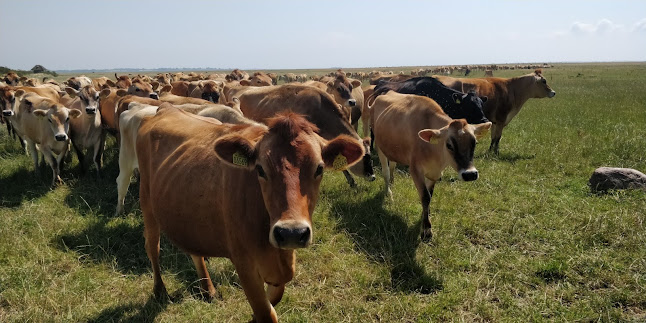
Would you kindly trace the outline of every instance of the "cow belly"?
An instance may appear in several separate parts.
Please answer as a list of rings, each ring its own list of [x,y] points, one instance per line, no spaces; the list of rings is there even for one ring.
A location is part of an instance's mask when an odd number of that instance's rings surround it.
[[[171,224],[171,227],[166,227],[162,225],[162,231],[169,240],[176,246],[189,254],[207,257],[229,257],[226,243],[224,241],[224,232],[218,232],[218,230],[207,230],[204,223],[197,223],[190,217],[182,217],[182,215],[174,215],[175,218],[183,220]]]

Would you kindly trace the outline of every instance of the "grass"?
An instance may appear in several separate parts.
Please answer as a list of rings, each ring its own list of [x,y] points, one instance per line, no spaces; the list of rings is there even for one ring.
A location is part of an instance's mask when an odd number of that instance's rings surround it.
[[[458,182],[455,171],[448,169],[436,189],[430,209],[435,235],[429,245],[419,240],[421,206],[406,167],[395,172],[394,201],[384,198],[382,176],[372,183],[359,180],[357,189],[350,189],[340,173],[326,173],[314,218],[314,245],[297,253],[297,273],[276,309],[282,322],[370,322],[493,321],[646,321],[646,199],[643,191],[614,191],[604,195],[591,194],[586,182],[596,167],[611,166],[646,170],[646,91],[646,64],[561,64],[543,72],[558,95],[553,99],[530,100],[503,133],[499,157],[486,153],[490,139],[483,139],[477,147],[475,163],[482,177],[473,183]],[[49,190],[51,172],[44,168],[41,177],[34,176],[31,161],[2,129],[0,133],[0,322],[55,321],[70,322],[157,321],[200,321],[237,322],[249,320],[251,313],[233,266],[227,259],[211,259],[207,266],[222,297],[212,303],[202,302],[196,293],[197,277],[189,257],[162,239],[162,271],[173,303],[160,304],[151,299],[153,280],[143,244],[143,226],[137,202],[137,184],[133,183],[125,205],[130,214],[114,218],[118,150],[111,138],[104,158],[106,166],[103,179],[96,180],[93,173],[84,176],[78,173],[76,156],[63,172],[65,185]],[[527,71],[501,71],[497,76],[521,75]]]

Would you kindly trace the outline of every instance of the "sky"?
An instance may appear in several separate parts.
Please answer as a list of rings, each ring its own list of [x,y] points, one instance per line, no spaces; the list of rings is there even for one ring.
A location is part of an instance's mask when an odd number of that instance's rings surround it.
[[[51,70],[132,68],[206,68],[279,69],[377,67],[509,63],[646,61],[646,1],[571,1],[567,0],[553,1],[410,1],[406,0],[380,1],[252,1],[162,0],[152,1],[0,0],[0,66],[28,70],[38,63]]]

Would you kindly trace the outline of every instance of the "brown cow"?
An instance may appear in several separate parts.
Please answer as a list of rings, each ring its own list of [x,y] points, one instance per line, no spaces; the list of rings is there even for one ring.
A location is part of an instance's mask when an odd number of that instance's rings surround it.
[[[352,137],[340,136],[328,142],[316,134],[316,127],[300,116],[290,114],[277,116],[268,122],[269,127],[238,125],[217,125],[171,107],[162,107],[154,117],[145,118],[139,129],[136,146],[140,172],[140,203],[144,219],[145,247],[152,265],[154,278],[154,294],[158,297],[168,297],[162,278],[159,261],[160,232],[164,233],[177,246],[192,256],[206,298],[217,294],[204,263],[204,257],[227,257],[234,265],[257,322],[277,322],[277,314],[273,307],[281,300],[286,282],[293,280],[295,268],[295,249],[310,246],[312,239],[312,215],[318,196],[320,184],[324,168],[340,168],[358,161],[363,154],[363,148]]]
[[[92,79],[92,84],[97,91],[101,91],[102,89],[112,87],[116,87],[116,85],[113,81],[108,78],[104,76],[105,77],[101,77]]]
[[[362,132],[364,137],[370,136],[370,114],[369,109],[368,102],[365,102],[369,97],[374,93],[375,85],[371,85],[366,87],[362,88],[364,98],[364,103],[362,109],[361,117],[362,123]]]
[[[362,86],[360,80],[351,80],[346,77],[344,72],[338,72],[335,77],[323,77],[318,81],[308,81],[303,84],[308,85],[317,86],[333,96],[336,102],[347,108],[348,112],[349,111],[358,104],[353,96],[353,88]]]
[[[13,111],[3,111],[3,115],[11,121],[19,135],[27,141],[30,153],[34,162],[35,172],[39,173],[38,162],[38,149],[40,150],[44,158],[51,168],[53,173],[52,186],[63,181],[60,179],[60,164],[68,149],[69,145],[69,137],[68,135],[70,118],[78,118],[81,114],[80,110],[69,109],[57,102],[40,96],[34,93],[28,93],[22,90],[17,90],[15,93],[16,98],[22,98]],[[54,154],[58,155],[56,158]]]
[[[4,76],[3,80],[7,85],[12,86],[19,86],[20,84],[20,77],[14,72],[9,72]]]
[[[240,108],[245,117],[261,122],[265,122],[267,118],[271,117],[280,112],[291,111],[304,115],[319,128],[319,134],[324,138],[329,140],[339,135],[344,134],[350,136],[363,143],[366,153],[361,162],[350,168],[351,173],[361,176],[372,182],[375,178],[370,153],[370,138],[361,139],[349,122],[349,115],[345,113],[329,94],[315,87],[291,84],[275,86],[251,88],[240,95]],[[356,184],[349,172],[345,171],[344,174],[350,186],[354,187]]]
[[[69,78],[68,80],[64,82],[64,84],[77,90],[80,90],[82,87],[93,84],[91,79],[83,75],[81,76],[77,76]]]
[[[85,149],[93,148],[92,159],[97,170],[97,177],[100,177],[105,136],[101,123],[101,115],[98,107],[100,98],[99,92],[95,89],[93,85],[87,85],[79,91],[67,86],[65,90],[74,100],[65,105],[70,109],[75,109],[81,111],[81,116],[70,120],[70,139],[77,155],[82,174],[86,170],[84,154],[82,150]]]
[[[115,73],[116,83],[115,81],[116,88],[121,89],[128,89],[132,85],[132,81],[129,76],[125,75],[119,76]]]
[[[459,91],[466,92],[474,89],[480,97],[486,96],[488,100],[486,104],[483,108],[485,115],[493,123],[491,135],[491,142],[489,150],[497,154],[499,153],[499,144],[503,129],[513,118],[520,110],[525,102],[531,98],[552,98],[557,94],[549,87],[539,68],[534,73],[512,78],[455,78],[443,76],[437,76],[437,79],[447,86]]]
[[[473,164],[473,156],[477,138],[485,134],[491,126],[491,122],[471,126],[463,119],[454,120],[447,116],[438,104],[430,98],[415,95],[401,94],[392,91],[377,98],[370,110],[373,132],[385,182],[385,191],[392,199],[392,193],[389,186],[394,178],[394,169],[397,163],[410,166],[409,171],[418,192],[422,207],[422,240],[431,240],[432,230],[429,215],[429,207],[435,183],[439,180],[445,167],[450,165],[458,172],[462,180],[471,181],[478,179],[478,173]]]

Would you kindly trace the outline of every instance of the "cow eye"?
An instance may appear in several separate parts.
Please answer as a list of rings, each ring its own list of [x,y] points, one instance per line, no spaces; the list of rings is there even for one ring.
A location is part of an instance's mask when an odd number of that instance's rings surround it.
[[[339,87],[336,89],[340,92],[342,92],[342,89],[343,88]]]
[[[69,116],[67,117],[65,122],[69,122],[69,118],[70,120]]]
[[[50,119],[48,119],[49,123],[52,123],[52,120]]]
[[[351,92],[353,88],[353,87],[354,86],[350,85],[348,87]]]
[[[316,178],[322,175],[323,171],[324,170],[323,165],[318,165],[318,166],[314,174],[315,179]]]
[[[453,145],[451,143],[447,142],[446,145],[447,149],[451,151],[454,151]]]
[[[142,91],[138,88],[137,87],[135,91],[137,92],[139,92]]]
[[[267,179],[266,174],[263,169],[262,166],[258,165],[256,165],[256,170],[258,174],[258,176],[263,178],[266,179]]]

